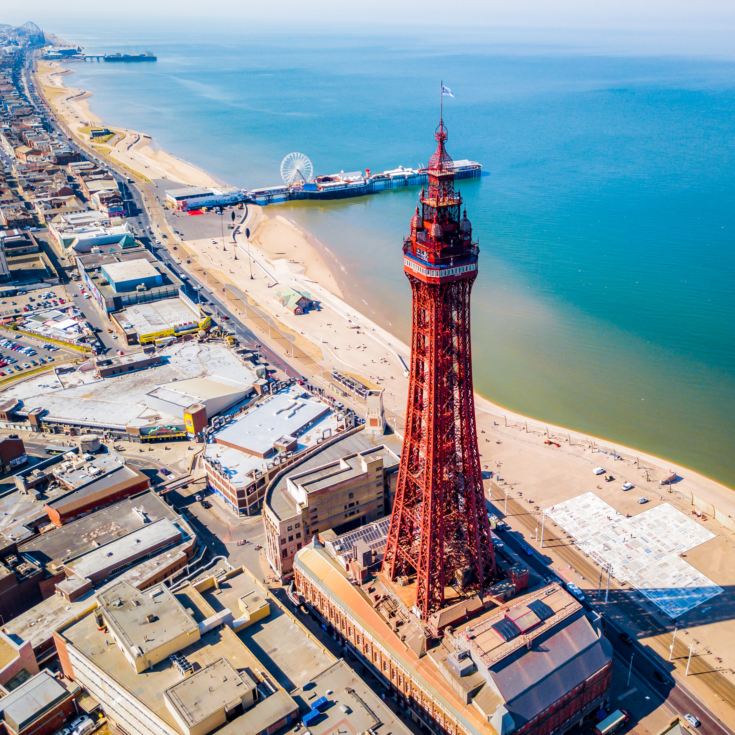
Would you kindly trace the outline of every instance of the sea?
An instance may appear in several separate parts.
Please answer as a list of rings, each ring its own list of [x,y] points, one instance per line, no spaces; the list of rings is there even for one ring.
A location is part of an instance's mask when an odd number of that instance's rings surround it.
[[[414,166],[427,161],[433,150],[441,80],[454,91],[443,103],[450,155],[482,162],[485,175],[459,184],[481,250],[480,273],[473,294],[473,354],[476,389],[493,401],[518,412],[659,455],[735,487],[735,59],[718,53],[665,51],[590,38],[575,41],[511,32],[410,29],[324,31],[227,25],[189,27],[185,22],[129,27],[90,20],[49,29],[92,52],[151,50],[158,63],[123,64],[75,63],[68,83],[92,91],[91,108],[108,123],[150,133],[160,146],[235,185],[250,187],[280,184],[279,161],[292,150],[308,155],[317,173]],[[401,265],[401,248],[419,191],[404,189],[352,200],[279,206],[279,212],[294,219],[321,240],[335,263],[347,300],[406,340],[410,329],[410,293]]]

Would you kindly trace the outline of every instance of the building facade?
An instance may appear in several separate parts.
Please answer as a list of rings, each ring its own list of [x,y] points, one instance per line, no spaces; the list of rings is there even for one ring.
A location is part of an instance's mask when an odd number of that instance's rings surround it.
[[[266,556],[273,571],[282,579],[292,575],[294,555],[317,534],[332,529],[338,531],[368,523],[382,517],[388,512],[399,458],[391,449],[382,444],[346,454],[330,461],[326,459],[321,452],[277,479],[268,490],[263,510],[263,520],[266,536]]]

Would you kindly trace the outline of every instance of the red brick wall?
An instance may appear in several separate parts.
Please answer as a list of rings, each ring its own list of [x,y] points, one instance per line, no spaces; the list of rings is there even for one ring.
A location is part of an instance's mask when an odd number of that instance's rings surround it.
[[[12,735],[51,735],[61,728],[65,722],[74,716],[77,712],[76,703],[74,698],[70,696],[70,698],[61,703],[55,708],[44,715],[40,721],[17,733],[12,732]]]
[[[55,631],[53,634],[53,639],[62,670],[67,679],[74,680],[74,671],[68,653],[64,639]]]
[[[62,506],[58,509],[47,505],[45,509],[49,518],[53,524],[59,527],[73,519],[89,513],[95,510],[148,489],[150,481],[145,476],[115,491],[101,496],[90,496],[89,501],[85,503],[77,505]]]

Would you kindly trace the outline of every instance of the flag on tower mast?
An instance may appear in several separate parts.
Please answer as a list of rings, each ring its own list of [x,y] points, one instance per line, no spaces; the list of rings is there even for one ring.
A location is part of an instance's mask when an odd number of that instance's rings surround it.
[[[454,98],[454,94],[450,88],[444,84],[442,79],[440,82],[440,119],[443,125],[443,101],[445,96],[449,97]]]

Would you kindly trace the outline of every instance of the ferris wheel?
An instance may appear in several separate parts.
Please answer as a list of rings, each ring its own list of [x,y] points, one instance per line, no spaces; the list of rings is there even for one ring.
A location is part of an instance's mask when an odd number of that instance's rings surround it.
[[[295,184],[302,184],[310,181],[313,176],[313,165],[311,161],[305,154],[298,152],[291,152],[284,157],[280,166],[280,172],[282,180],[287,186],[291,186]]]

